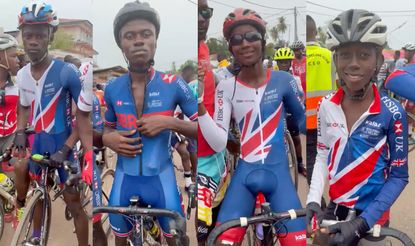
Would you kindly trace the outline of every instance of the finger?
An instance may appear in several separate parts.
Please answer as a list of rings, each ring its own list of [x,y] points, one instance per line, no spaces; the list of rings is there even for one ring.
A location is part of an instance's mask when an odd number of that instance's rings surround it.
[[[134,143],[132,144],[136,143],[140,143],[141,141],[141,137],[130,138],[122,137],[121,136],[120,143],[124,144],[122,143],[127,143],[129,144]]]
[[[138,155],[133,152],[125,150],[120,150],[119,149],[118,154],[126,157],[135,157]]]
[[[132,151],[141,150],[142,146],[142,144],[133,145],[129,144],[120,144],[119,146],[120,150]]]
[[[138,130],[134,129],[131,129],[133,130],[125,131],[118,131],[118,133],[122,136],[132,136],[130,135],[136,134],[134,133]]]
[[[335,234],[330,236],[328,243],[329,245],[330,246],[344,245],[343,242],[344,242],[344,238],[342,234],[341,233],[337,233]]]

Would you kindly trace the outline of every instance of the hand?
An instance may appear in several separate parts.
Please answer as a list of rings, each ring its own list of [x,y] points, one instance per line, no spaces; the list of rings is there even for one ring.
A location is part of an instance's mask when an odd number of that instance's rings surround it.
[[[18,130],[16,133],[13,144],[14,148],[13,152],[15,153],[18,152],[18,155],[19,159],[24,158],[25,158],[26,154],[26,148],[29,146],[25,130]]]
[[[128,131],[112,131],[108,133],[104,133],[102,138],[104,146],[106,146],[110,148],[117,153],[124,156],[129,157],[134,157],[138,154],[141,154],[142,144],[140,144],[142,138],[138,137],[129,137],[136,133],[136,129]]]
[[[320,205],[315,202],[311,202],[307,204],[306,209],[306,221],[308,225],[310,224],[312,219],[313,219],[314,215],[316,215],[316,218],[318,222],[317,224],[321,224],[320,223],[323,218],[323,212],[320,206]]]
[[[52,166],[56,167],[60,167],[63,163],[66,159],[67,160],[70,153],[72,149],[68,146],[65,144],[62,148],[62,149],[54,153],[50,158],[50,159]]]
[[[152,137],[158,134],[162,131],[166,129],[167,129],[166,124],[167,121],[174,118],[168,116],[156,115],[151,115],[153,116],[143,117],[136,121],[137,126],[137,130],[142,134],[147,136]]]
[[[329,241],[329,245],[356,245],[361,238],[365,236],[366,232],[370,229],[366,221],[362,217],[358,217],[350,221],[344,222],[340,222],[334,225],[328,227],[328,231],[330,235]]]
[[[92,178],[93,160],[93,150],[90,150],[84,154],[84,162],[82,174],[82,179],[89,185],[93,184],[92,183]]]
[[[198,83],[198,90],[197,88],[198,94],[198,104],[199,104],[203,103],[204,93],[204,84],[202,80],[199,80]]]

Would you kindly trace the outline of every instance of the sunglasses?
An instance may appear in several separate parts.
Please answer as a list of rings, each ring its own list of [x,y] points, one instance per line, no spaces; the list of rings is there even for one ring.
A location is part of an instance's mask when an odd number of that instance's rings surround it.
[[[212,17],[213,13],[213,8],[207,7],[206,8],[200,9],[198,11],[199,15],[200,15],[205,19],[210,19]]]
[[[248,32],[242,35],[240,34],[236,34],[231,37],[229,41],[230,45],[233,46],[241,45],[242,44],[244,39],[249,42],[251,43],[257,41],[262,40],[262,36],[260,33],[256,32]]]

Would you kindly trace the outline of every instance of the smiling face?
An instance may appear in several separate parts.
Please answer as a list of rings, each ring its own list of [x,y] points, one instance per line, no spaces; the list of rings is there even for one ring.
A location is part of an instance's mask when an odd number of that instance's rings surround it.
[[[258,40],[256,41],[250,42],[244,39],[240,45],[234,45],[230,47],[231,51],[234,56],[236,61],[240,64],[246,66],[250,66],[256,63],[261,60],[262,56],[262,40]],[[234,28],[230,36],[232,40],[233,35],[240,35],[245,36],[246,33],[253,32],[259,32],[253,25],[246,25],[241,25]]]
[[[336,52],[335,60],[336,62],[336,68],[339,76],[345,83],[347,88],[351,91],[358,91],[362,89],[365,85],[371,81],[371,79],[377,70],[377,66],[382,63],[380,58],[377,53],[376,49],[373,45],[364,43],[351,43],[340,46]]]
[[[156,48],[156,32],[154,24],[144,19],[135,19],[128,22],[121,28],[120,33],[121,48],[127,59],[131,65],[141,67],[146,65],[150,59],[152,59],[154,56]]]
[[[277,65],[279,69],[279,70],[288,72],[291,66],[291,61],[293,60],[288,59],[285,59],[281,60],[277,60]]]

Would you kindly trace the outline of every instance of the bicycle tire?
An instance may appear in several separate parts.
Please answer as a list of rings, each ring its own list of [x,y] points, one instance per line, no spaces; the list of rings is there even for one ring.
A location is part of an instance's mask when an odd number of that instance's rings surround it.
[[[3,234],[4,228],[4,207],[3,207],[4,205],[2,197],[0,200],[0,239],[1,239]]]
[[[297,159],[296,155],[295,146],[292,138],[288,131],[285,134],[285,138],[287,143],[288,149],[288,163],[291,176],[296,190],[298,190],[298,170]]]
[[[107,237],[109,236],[111,231],[111,227],[109,221],[109,216],[106,212],[105,214],[102,214],[101,221],[105,234]],[[105,180],[109,177],[112,177],[112,181],[114,179],[115,171],[114,169],[107,169],[101,176],[101,180],[103,185]],[[102,192],[102,206],[108,206],[109,202],[109,197],[105,191],[103,189]]]
[[[16,246],[20,246],[25,240],[30,239],[30,235],[32,225],[32,221],[31,221],[36,204],[42,200],[43,196],[43,191],[37,190],[29,201],[25,209],[24,215],[22,219],[19,223],[15,233],[13,237],[11,245]],[[44,232],[41,232],[41,241],[45,243],[41,245],[47,245],[49,237],[50,226],[51,222],[51,213],[52,215],[51,206],[51,200],[49,195],[47,192],[46,196],[47,202],[43,205],[47,208],[43,217],[42,215]],[[26,228],[28,223],[29,227],[30,228]]]
[[[392,237],[398,240],[404,244],[406,246],[415,246],[414,242],[411,239],[407,234],[396,229],[386,227],[382,227],[380,232],[380,236]]]

